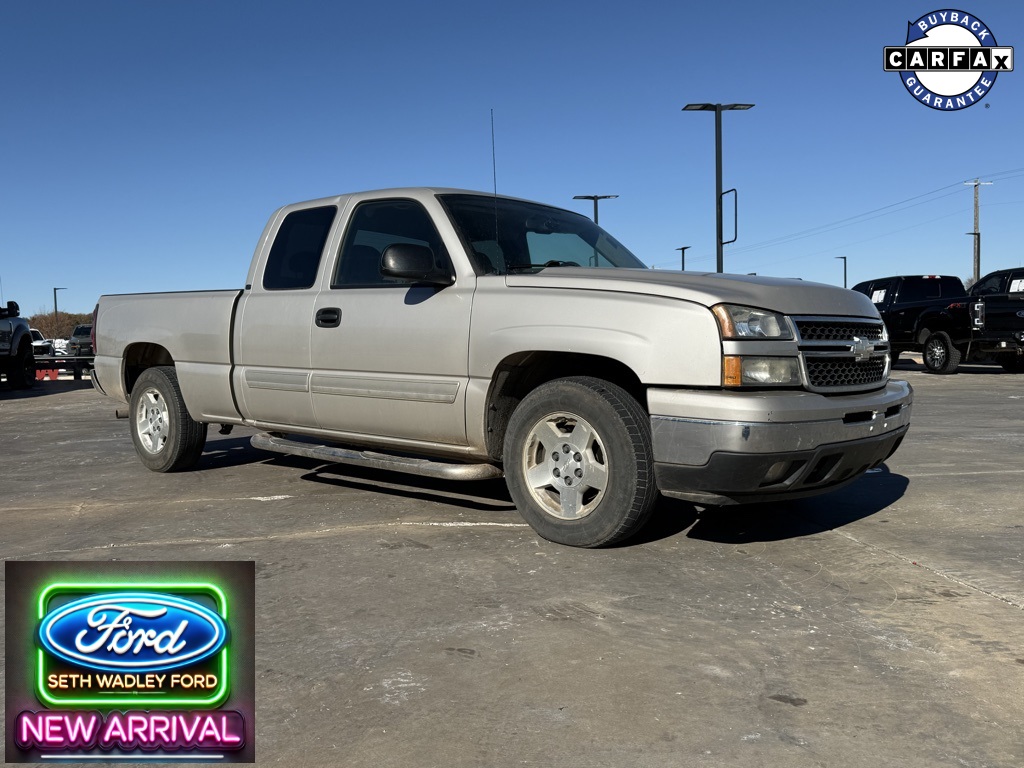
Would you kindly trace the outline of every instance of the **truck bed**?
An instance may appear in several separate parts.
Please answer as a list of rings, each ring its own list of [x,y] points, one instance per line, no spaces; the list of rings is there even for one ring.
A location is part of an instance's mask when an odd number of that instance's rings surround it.
[[[124,381],[133,374],[126,360],[141,357],[146,360],[146,345],[167,349],[180,372],[182,395],[194,417],[206,421],[235,420],[239,418],[231,391],[230,378],[232,339],[232,320],[236,303],[243,290],[229,290],[108,295],[101,298],[96,319],[96,348],[94,376],[101,391],[124,402],[129,402]],[[173,324],[167,324],[167,318],[174,318]]]

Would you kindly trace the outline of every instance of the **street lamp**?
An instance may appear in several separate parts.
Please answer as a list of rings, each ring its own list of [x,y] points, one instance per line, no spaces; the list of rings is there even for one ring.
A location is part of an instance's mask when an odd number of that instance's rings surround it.
[[[58,314],[57,305],[57,291],[61,290],[65,290],[68,288],[60,287],[53,287],[54,309],[54,318],[55,324],[54,333],[55,337],[57,333]]]
[[[843,256],[838,256],[834,259],[841,259],[843,262],[843,285],[844,289],[847,288],[847,257]]]
[[[723,230],[722,199],[723,195],[722,184],[722,132],[721,123],[723,111],[740,110],[748,110],[756,105],[750,104],[691,103],[684,106],[683,111],[713,111],[715,115],[716,174],[716,241],[717,263],[716,272],[723,273]]]
[[[606,199],[616,199],[619,195],[578,195],[573,197],[573,199],[582,200],[592,200],[594,205],[594,214],[593,219],[595,224],[599,224],[598,215],[598,201]]]
[[[684,246],[674,249],[681,252],[681,270],[685,272],[685,251],[692,246]]]

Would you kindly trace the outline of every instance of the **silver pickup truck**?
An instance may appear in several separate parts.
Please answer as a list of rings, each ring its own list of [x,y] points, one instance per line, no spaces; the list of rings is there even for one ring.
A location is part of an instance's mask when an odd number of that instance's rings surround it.
[[[622,540],[644,525],[660,493],[704,505],[781,500],[827,492],[851,482],[894,453],[908,430],[913,392],[906,382],[889,380],[890,352],[886,330],[869,298],[851,291],[796,280],[650,270],[586,216],[520,199],[449,189],[409,188],[345,195],[286,206],[273,213],[256,248],[244,290],[102,296],[96,309],[95,387],[125,404],[136,452],[147,467],[162,472],[189,469],[201,458],[208,424],[255,426],[253,445],[261,449],[452,479],[476,480],[504,476],[519,511],[541,536],[567,545],[594,547]]]

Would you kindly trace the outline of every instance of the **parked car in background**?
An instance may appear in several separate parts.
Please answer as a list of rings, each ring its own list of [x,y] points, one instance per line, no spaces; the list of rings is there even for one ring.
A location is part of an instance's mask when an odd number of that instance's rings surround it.
[[[990,273],[980,279],[971,289],[971,314],[972,344],[978,354],[991,355],[1005,370],[1015,373],[1024,372],[1024,266]]]
[[[981,279],[968,293],[958,277],[933,275],[895,276],[866,281],[854,286],[853,290],[867,295],[875,305],[887,327],[894,363],[900,352],[920,351],[927,370],[941,374],[955,373],[961,362],[993,359],[1009,372],[1024,372],[1024,267],[990,273]]]
[[[961,355],[957,344],[965,343],[969,330],[967,319],[967,293],[960,278],[953,276],[931,275],[887,276],[854,285],[853,290],[868,296],[876,306],[888,330],[893,365],[901,352],[922,352],[925,366],[936,373],[953,373],[959,364]]]
[[[83,324],[76,327],[68,341],[66,349],[66,354],[73,356],[90,356],[94,355],[92,337],[92,324]]]
[[[0,374],[5,375],[10,386],[17,388],[29,388],[35,384],[35,364],[31,334],[28,321],[20,316],[20,309],[18,303],[10,300],[4,307],[0,307]]]
[[[32,339],[33,352],[35,356],[52,356],[54,353],[54,346],[52,340],[46,339],[40,331],[31,327],[30,332]]]

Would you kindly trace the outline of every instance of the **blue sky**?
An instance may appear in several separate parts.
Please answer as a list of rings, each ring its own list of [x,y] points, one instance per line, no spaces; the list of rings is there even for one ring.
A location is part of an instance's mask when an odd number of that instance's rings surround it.
[[[678,268],[678,247],[688,244],[687,268],[714,270],[714,115],[680,111],[687,102],[755,103],[755,109],[724,115],[724,183],[739,190],[739,240],[725,249],[725,271],[790,276],[842,285],[842,255],[848,258],[849,284],[893,273],[942,273],[968,277],[972,270],[973,191],[961,182],[978,177],[996,182],[981,189],[982,272],[1020,264],[1024,199],[1024,71],[1001,74],[982,104],[948,114],[927,108],[908,95],[897,74],[882,72],[882,48],[904,44],[908,22],[942,6],[910,2],[689,3],[685,2],[344,2],[179,0],[6,3],[0,28],[0,65],[5,106],[0,117],[0,276],[4,300],[17,300],[26,314],[52,309],[55,285],[63,311],[90,311],[101,293],[240,287],[265,219],[281,204],[352,191],[412,184],[492,189],[491,109],[494,113],[498,191],[592,214],[592,205],[572,195],[618,194],[601,205],[601,224],[651,266]],[[961,7],[984,21],[1001,46],[1024,46],[1024,4],[975,1]]]

